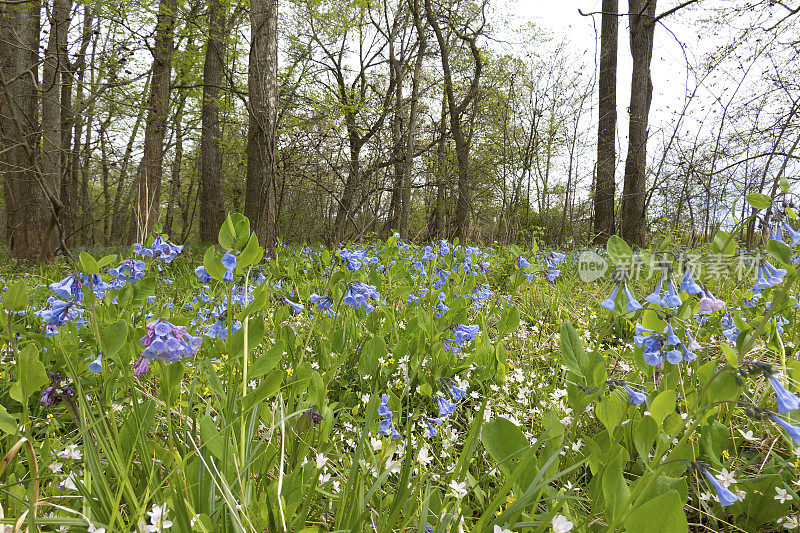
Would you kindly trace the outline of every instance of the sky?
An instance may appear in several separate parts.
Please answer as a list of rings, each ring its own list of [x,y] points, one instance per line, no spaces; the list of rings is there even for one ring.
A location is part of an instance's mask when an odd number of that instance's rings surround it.
[[[697,49],[701,42],[686,17],[679,12],[663,22],[656,30],[651,68],[654,90],[650,116],[651,134],[658,134],[659,130],[669,131],[673,121],[672,112],[683,108],[686,93],[688,70],[686,57],[680,41],[690,45],[686,55]],[[593,63],[599,56],[599,38],[601,15],[581,16],[579,9],[585,13],[601,10],[601,0],[499,0],[496,4],[499,13],[506,13],[511,19],[520,24],[532,22],[552,33],[556,41],[566,38],[575,52],[587,51],[584,57],[587,71],[597,73],[597,68]],[[628,123],[626,111],[630,97],[630,81],[632,68],[628,32],[628,22],[626,17],[621,17],[618,37],[617,118],[618,156],[626,154]],[[678,4],[676,0],[661,1],[656,12],[660,13]],[[702,38],[702,48],[708,49],[719,42],[715,39]],[[627,0],[619,0],[619,11],[627,10]],[[687,60],[693,64],[697,59],[690,55]]]

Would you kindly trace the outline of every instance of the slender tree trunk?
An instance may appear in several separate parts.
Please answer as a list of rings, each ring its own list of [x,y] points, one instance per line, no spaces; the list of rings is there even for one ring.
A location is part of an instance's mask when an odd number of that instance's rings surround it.
[[[445,192],[448,180],[446,179],[447,173],[445,161],[445,145],[446,141],[445,137],[446,127],[446,97],[443,96],[441,110],[441,117],[439,123],[439,139],[437,144],[436,157],[436,171],[435,175],[436,185],[436,197],[431,214],[430,233],[430,239],[442,238],[445,236],[444,225],[444,212]]]
[[[209,35],[206,47],[203,77],[202,130],[201,138],[200,237],[202,242],[212,243],[216,242],[219,230],[225,218],[221,173],[222,165],[222,158],[220,146],[221,138],[219,119],[219,95],[226,50],[226,20],[225,5],[222,0],[210,0],[209,9]]]
[[[598,85],[599,101],[596,183],[594,201],[594,219],[593,224],[594,242],[600,244],[606,242],[611,235],[615,234],[615,219],[614,212],[616,152],[615,147],[615,135],[617,111],[616,106],[617,59],[618,47],[618,0],[602,0],[602,22],[600,52],[600,65]]]
[[[251,5],[251,46],[249,60],[248,87],[249,91],[249,124],[247,154],[247,170],[245,212],[260,241],[265,247],[270,256],[274,257],[277,238],[276,164],[277,110],[277,28],[278,6],[277,0],[252,0]]]
[[[432,9],[430,0],[425,0],[425,6],[426,18],[433,29],[440,47],[440,55],[444,78],[444,86],[447,99],[452,134],[455,145],[458,168],[458,197],[454,222],[455,226],[455,236],[459,237],[460,241],[465,242],[469,234],[469,229],[471,209],[471,188],[469,170],[469,154],[470,146],[462,128],[462,115],[477,94],[478,85],[483,65],[476,43],[477,36],[457,35],[461,40],[468,44],[475,65],[472,79],[466,95],[460,103],[456,103],[455,94],[450,65],[450,49]]]
[[[402,190],[402,198],[400,220],[400,232],[402,240],[408,239],[410,223],[412,174],[414,156],[415,138],[415,133],[417,121],[421,74],[427,48],[427,42],[425,30],[419,12],[418,0],[410,0],[412,13],[418,38],[418,47],[412,79],[412,89],[407,134]]]
[[[630,38],[633,67],[631,88],[630,111],[629,144],[626,162],[621,214],[620,235],[630,244],[644,246],[646,225],[645,208],[648,120],[653,88],[650,73],[654,36],[654,20],[656,8],[656,0],[629,0],[630,24]]]
[[[136,191],[137,199],[131,227],[131,240],[142,241],[159,218],[164,147],[163,147],[169,108],[172,59],[174,46],[174,33],[176,9],[176,0],[160,0],[157,18],[157,25],[153,57],[151,83],[144,143],[144,152],[138,173]]]
[[[183,127],[182,122],[186,98],[185,92],[181,97],[175,117],[175,153],[171,169],[170,182],[170,192],[164,226],[164,232],[174,238],[172,230],[174,213],[175,206],[180,185],[183,162]]]

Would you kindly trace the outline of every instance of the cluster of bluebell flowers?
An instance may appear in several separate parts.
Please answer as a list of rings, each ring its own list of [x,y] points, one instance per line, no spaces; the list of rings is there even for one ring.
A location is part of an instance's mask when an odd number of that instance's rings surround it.
[[[390,398],[388,394],[383,394],[381,403],[378,408],[378,413],[381,417],[379,435],[389,437],[393,440],[399,439],[401,435],[399,433],[396,429],[393,422],[393,415],[388,404]]]

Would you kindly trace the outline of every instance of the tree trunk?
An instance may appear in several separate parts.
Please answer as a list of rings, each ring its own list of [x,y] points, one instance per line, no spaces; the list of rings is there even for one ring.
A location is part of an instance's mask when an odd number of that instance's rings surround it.
[[[39,57],[40,5],[32,3],[0,4],[0,73],[0,89],[3,93],[0,97],[0,174],[3,178],[9,242],[13,259],[39,263],[53,257],[52,239],[47,238],[52,211],[47,206],[48,200],[44,183],[38,169],[39,98],[37,94]]]
[[[630,40],[633,66],[629,112],[630,112],[629,144],[626,162],[621,214],[620,233],[623,239],[634,245],[644,246],[646,223],[645,215],[646,157],[646,149],[648,133],[648,120],[653,88],[650,73],[654,36],[656,0],[629,0],[630,24]]]
[[[226,50],[226,13],[222,0],[211,0],[209,7],[209,35],[206,48],[203,77],[202,130],[201,138],[200,235],[201,242],[212,243],[217,241],[218,233],[225,217],[221,178],[222,158],[220,146],[221,138],[219,119],[219,93]]]
[[[176,0],[160,0],[158,13],[152,69],[150,93],[148,104],[148,112],[145,130],[144,151],[137,178],[136,194],[137,198],[131,229],[131,240],[142,242],[159,218],[163,159],[164,151],[163,146],[169,108],[172,58],[174,46],[174,34],[176,7]]]
[[[594,201],[594,242],[598,244],[605,243],[611,235],[615,234],[615,217],[614,212],[616,151],[615,150],[615,133],[617,112],[616,107],[617,58],[618,42],[618,0],[603,0],[602,9],[602,21],[598,91],[599,95],[596,181]]]
[[[469,235],[469,230],[471,207],[471,188],[469,172],[469,143],[462,129],[462,115],[476,95],[482,68],[482,61],[476,43],[477,35],[471,36],[458,34],[459,39],[468,44],[474,63],[474,74],[466,94],[460,103],[456,103],[455,94],[450,65],[450,50],[435,15],[432,10],[430,0],[425,0],[425,6],[426,18],[433,29],[440,47],[440,55],[444,79],[444,86],[446,95],[451,126],[451,132],[455,145],[458,168],[458,196],[454,220],[455,228],[455,235],[464,243]]]
[[[278,7],[277,0],[252,0],[251,5],[251,46],[249,58],[248,88],[249,92],[249,125],[247,151],[247,168],[245,214],[249,219],[261,244],[266,248],[269,256],[274,257],[277,238],[276,164],[277,110],[277,27]]]

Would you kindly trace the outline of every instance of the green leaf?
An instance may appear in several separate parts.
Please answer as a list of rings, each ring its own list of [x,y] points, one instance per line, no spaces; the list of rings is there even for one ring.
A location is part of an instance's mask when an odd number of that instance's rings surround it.
[[[651,415],[659,427],[668,415],[675,412],[677,393],[671,389],[662,392],[653,400],[650,409],[650,417]]]
[[[603,472],[602,477],[602,487],[605,504],[604,509],[607,520],[611,523],[621,511],[630,493],[628,486],[623,474],[623,469],[629,458],[625,449],[621,445],[616,445],[618,450],[613,459],[608,463]]]
[[[7,410],[0,404],[0,432],[11,435],[15,434],[17,432],[18,428],[17,420],[7,412]]]
[[[310,402],[320,408],[324,403],[326,395],[326,388],[321,375],[316,370],[312,372],[309,382],[308,397]]]
[[[613,235],[608,239],[606,248],[609,256],[615,264],[624,264],[628,262],[632,256],[632,252],[629,246],[623,239],[616,235]]]
[[[222,460],[225,456],[229,445],[223,437],[217,425],[207,413],[200,421],[199,427],[200,431],[200,435],[204,447],[218,459]]]
[[[101,335],[104,353],[109,356],[116,354],[124,344],[127,338],[128,327],[126,322],[123,318],[105,327]]]
[[[718,254],[726,256],[733,256],[736,251],[736,243],[735,239],[730,238],[730,235],[724,231],[720,230],[715,235],[712,244],[712,251],[714,254]]]
[[[672,490],[650,500],[633,510],[625,522],[625,530],[632,533],[646,532],[651,533],[679,533],[688,532],[688,523],[683,508],[684,504],[681,500],[677,491]]]
[[[98,268],[103,268],[108,265],[112,263],[117,259],[117,255],[115,254],[111,254],[103,257],[97,261]]]
[[[252,354],[255,347],[261,343],[265,335],[266,325],[263,317],[259,317],[250,319],[247,330],[248,334],[248,353]],[[230,358],[237,359],[244,356],[244,337],[245,329],[244,325],[232,334],[228,342],[228,354]]]
[[[94,275],[99,274],[99,267],[97,261],[89,254],[85,252],[80,252],[79,257],[79,261],[82,272],[88,275]]]
[[[521,450],[528,447],[530,443],[523,433],[514,423],[507,419],[502,417],[497,417],[488,421],[481,430],[481,441],[487,451],[498,464],[504,464],[507,460],[519,458]]]
[[[498,325],[497,329],[499,338],[503,338],[513,332],[518,328],[520,321],[520,314],[517,307],[511,307],[504,312]]]
[[[562,355],[565,365],[573,372],[581,377],[585,377],[585,371],[589,365],[589,360],[578,334],[570,322],[564,322],[561,328],[560,339],[560,343]]]
[[[26,283],[22,280],[18,280],[7,290],[3,298],[3,305],[6,310],[11,311],[20,311],[26,308],[28,304],[28,297]]]
[[[723,372],[708,384],[706,395],[708,402],[727,401],[732,401],[738,399],[739,395],[739,386],[735,376],[730,372]]]
[[[363,377],[369,375],[374,377],[378,371],[380,358],[384,358],[388,352],[387,347],[383,338],[376,336],[366,342],[360,353],[358,364],[358,368],[359,374]]]
[[[781,176],[781,177],[779,181],[779,185],[783,193],[788,193],[789,189],[789,182],[786,176]]]
[[[226,269],[221,262],[221,255],[213,247],[209,247],[204,254],[203,265],[207,273],[214,279],[221,282]]]
[[[17,380],[10,388],[10,397],[21,403],[25,403],[31,395],[39,391],[44,385],[49,383],[50,381],[43,363],[39,359],[39,352],[35,344],[29,344],[19,352],[17,363]]]
[[[248,370],[248,378],[255,379],[266,374],[276,367],[280,362],[285,351],[285,343],[282,339],[278,339],[272,347],[266,352],[254,359]]]
[[[613,435],[615,429],[622,421],[628,401],[627,396],[613,391],[609,396],[603,398],[597,403],[596,408],[597,417],[601,421],[608,431],[609,435]]]
[[[258,239],[255,233],[251,234],[247,244],[237,260],[237,266],[243,268],[259,263],[264,255],[264,249],[259,246]]]
[[[736,350],[732,347],[726,342],[721,343],[721,348],[726,360],[730,366],[734,368],[738,368],[739,361],[738,356]]]
[[[766,209],[770,207],[772,203],[772,201],[770,197],[766,195],[758,193],[754,193],[746,196],[746,200],[753,208],[758,209]]]
[[[276,369],[260,383],[256,389],[250,392],[243,398],[242,405],[243,413],[248,413],[251,408],[275,395],[280,388],[284,377],[284,372],[280,369]]]
[[[634,435],[634,444],[637,452],[644,461],[648,461],[651,450],[659,431],[658,426],[651,416],[646,415],[637,423]]]
[[[792,254],[791,250],[787,244],[783,242],[772,239],[769,239],[767,246],[767,250],[770,255],[782,263],[788,265],[792,263],[792,259],[791,258]]]
[[[236,233],[235,226],[233,218],[234,214],[229,214],[220,228],[218,235],[218,241],[220,246],[227,251],[233,250]]]

